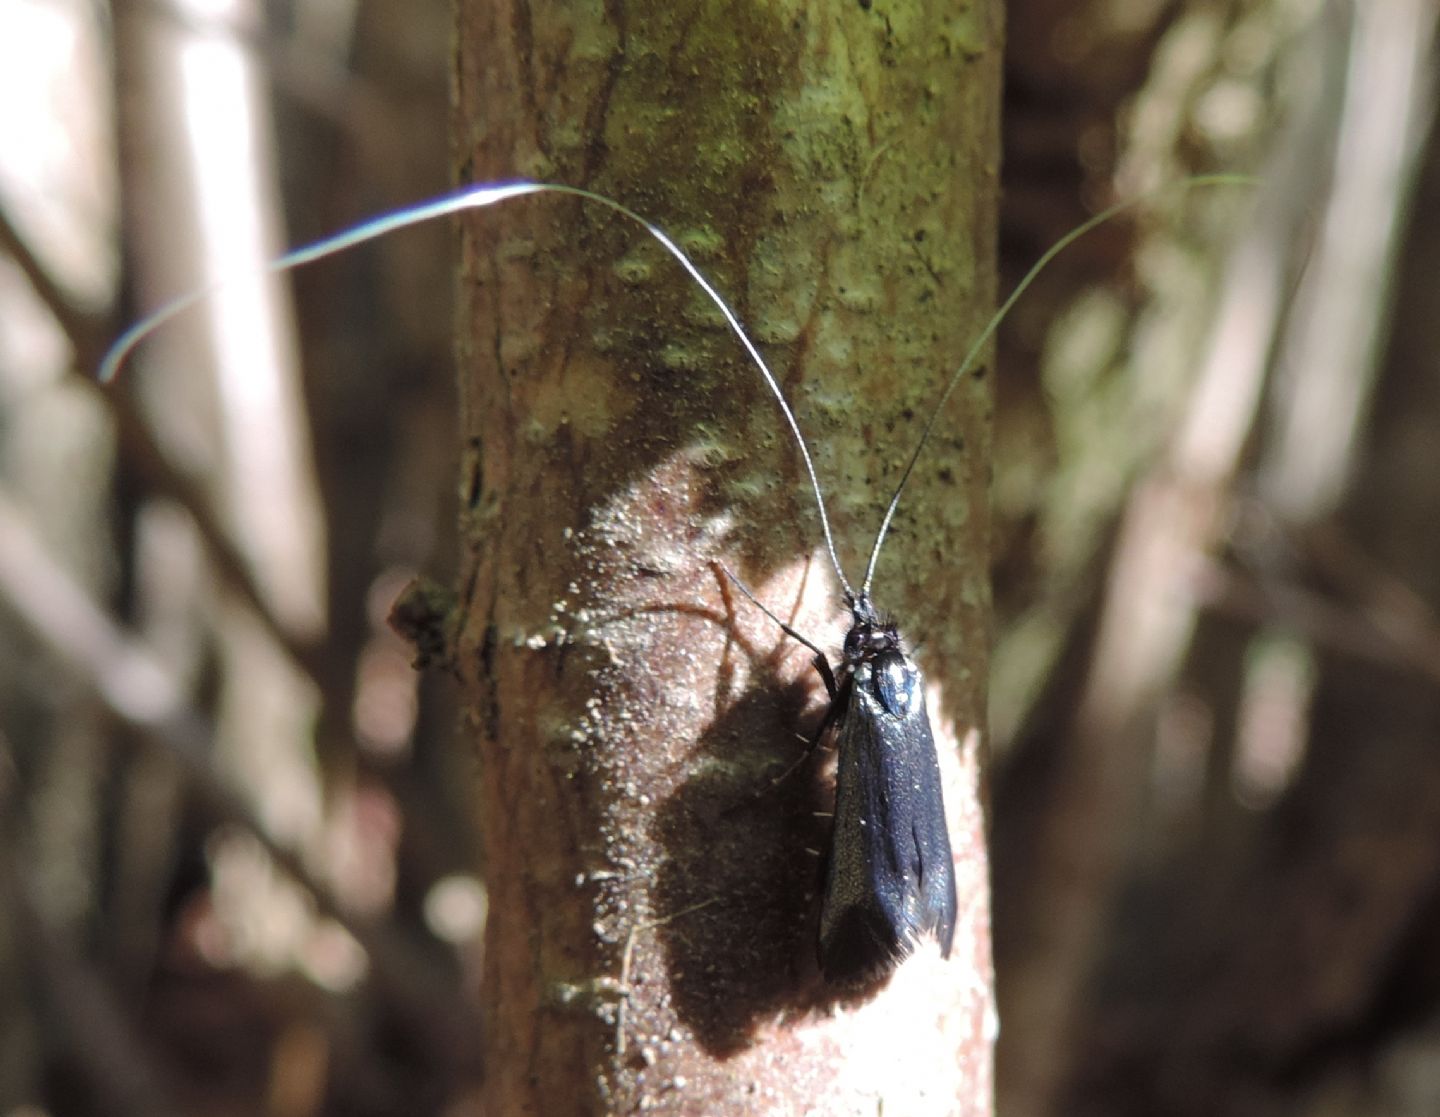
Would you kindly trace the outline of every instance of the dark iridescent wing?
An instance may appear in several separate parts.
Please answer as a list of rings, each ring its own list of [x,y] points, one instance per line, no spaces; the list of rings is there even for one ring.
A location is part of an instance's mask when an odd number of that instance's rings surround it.
[[[861,662],[841,689],[837,733],[838,765],[834,830],[821,907],[819,957],[827,981],[849,984],[882,975],[911,952],[920,936],[932,934],[948,957],[956,916],[954,872],[934,743],[918,670],[897,650]]]

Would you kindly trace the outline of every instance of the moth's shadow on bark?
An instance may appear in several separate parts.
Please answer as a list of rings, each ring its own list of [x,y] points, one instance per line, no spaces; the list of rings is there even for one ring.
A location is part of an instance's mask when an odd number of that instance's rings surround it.
[[[741,695],[698,741],[692,776],[656,811],[655,836],[667,855],[657,883],[658,937],[666,958],[676,1013],[708,1051],[723,1058],[747,1048],[761,1025],[821,1009],[844,997],[823,985],[816,960],[817,901],[834,793],[821,776],[823,752],[775,783],[806,747],[794,732],[813,727],[804,714],[810,692],[805,679],[786,686],[770,680]]]

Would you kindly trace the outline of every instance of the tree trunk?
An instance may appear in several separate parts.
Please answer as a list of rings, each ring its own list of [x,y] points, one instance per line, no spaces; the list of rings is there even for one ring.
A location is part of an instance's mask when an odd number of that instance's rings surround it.
[[[478,800],[491,909],[483,977],[487,1113],[989,1113],[993,1020],[980,766],[987,655],[990,384],[985,373],[965,378],[911,482],[877,578],[877,593],[923,650],[956,854],[961,916],[950,961],[917,955],[876,995],[841,996],[823,987],[815,966],[815,895],[828,825],[825,782],[807,768],[775,785],[819,723],[824,694],[806,653],[735,592],[715,563],[734,569],[772,609],[824,647],[837,648],[843,620],[799,454],[762,382],[705,298],[641,230],[573,201],[539,198],[467,222],[461,293],[460,387],[469,472],[463,482],[459,663],[482,770]],[[857,583],[870,540],[922,421],[992,306],[1000,17],[994,5],[833,6],[660,3],[611,8],[466,3],[459,10],[457,153],[462,181],[533,177],[597,189],[663,226],[725,294],[765,351],[811,440],[848,576]]]

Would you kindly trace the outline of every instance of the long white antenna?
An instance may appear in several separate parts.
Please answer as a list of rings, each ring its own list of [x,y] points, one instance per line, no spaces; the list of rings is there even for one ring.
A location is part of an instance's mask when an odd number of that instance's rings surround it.
[[[468,187],[443,197],[369,220],[344,232],[283,255],[264,266],[264,273],[279,273],[315,261],[398,230],[463,211],[488,207],[517,197],[544,193],[570,196],[602,206],[640,225],[674,258],[716,306],[762,376],[780,408],[800,452],[813,491],[829,558],[848,602],[868,601],[879,554],[904,490],[953,391],[964,376],[974,368],[979,355],[1009,311],[1042,270],[1070,244],[1123,211],[1138,206],[1164,191],[1218,185],[1253,185],[1257,180],[1251,176],[1218,174],[1191,177],[1108,207],[1065,235],[1041,256],[985,326],[943,389],[889,501],[871,550],[858,597],[840,565],[822,492],[811,454],[779,383],[726,301],[678,246],[660,228],[627,207],[599,193],[561,184],[524,181]],[[105,354],[97,374],[101,383],[111,382],[132,353],[150,334],[226,285],[222,278],[175,299],[126,330]]]
[[[904,489],[951,395],[962,378],[974,368],[980,353],[1016,302],[1043,269],[1063,250],[1090,231],[1121,213],[1170,190],[1219,185],[1254,185],[1259,180],[1249,175],[1216,174],[1195,176],[1162,186],[1106,208],[1063,236],[1038,259],[986,325],[946,384],[930,413],[919,441],[909,459],[887,507],[868,559],[860,595],[861,600],[868,600],[879,554]]]
[[[662,230],[629,208],[602,195],[580,188],[550,183],[519,181],[510,183],[473,186],[434,200],[372,219],[339,234],[283,255],[265,265],[264,274],[278,273],[307,264],[397,230],[467,210],[487,207],[516,197],[544,193],[565,195],[596,203],[639,224],[665,248],[714,303],[758,369],[777,402],[799,448],[814,495],[829,557],[848,600],[855,596],[840,565],[822,493],[811,455],[794,415],[776,379],[730,307],[688,257]],[[215,293],[227,282],[222,278],[171,301],[124,332],[103,357],[97,376],[102,384],[112,381],[131,354],[149,335],[181,313]]]

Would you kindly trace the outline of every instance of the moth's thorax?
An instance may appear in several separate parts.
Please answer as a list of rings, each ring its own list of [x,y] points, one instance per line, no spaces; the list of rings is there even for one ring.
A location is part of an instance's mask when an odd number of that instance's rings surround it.
[[[898,630],[894,623],[877,615],[866,599],[852,604],[853,622],[844,643],[844,662],[853,679],[853,686],[877,703],[890,716],[904,718],[923,699],[920,671],[904,652]]]

